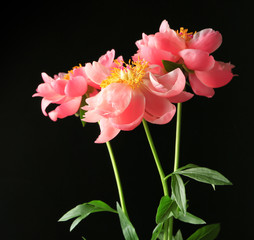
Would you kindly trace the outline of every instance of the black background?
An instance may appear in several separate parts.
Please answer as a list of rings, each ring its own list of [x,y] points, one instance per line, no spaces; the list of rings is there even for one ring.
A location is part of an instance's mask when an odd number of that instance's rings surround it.
[[[77,118],[71,117],[54,122],[42,115],[40,108],[40,98],[31,98],[38,84],[42,82],[40,75],[43,71],[51,75],[71,69],[75,65],[96,60],[108,50],[114,48],[118,55],[123,55],[126,60],[136,52],[135,41],[141,38],[142,31],[148,34],[157,32],[162,19],[167,19],[173,29],[184,27],[194,32],[209,27],[221,32],[223,36],[223,44],[213,55],[215,59],[227,62],[231,61],[236,67],[233,72],[240,75],[225,87],[216,90],[215,96],[211,99],[197,96],[183,105],[182,137],[181,148],[181,165],[192,163],[218,170],[234,182],[233,186],[217,187],[215,193],[210,186],[192,181],[187,185],[187,195],[190,204],[189,211],[210,223],[221,222],[222,228],[219,239],[252,239],[254,190],[253,185],[252,93],[253,81],[253,36],[251,6],[243,1],[206,1],[195,3],[191,1],[152,1],[136,2],[132,1],[104,2],[91,1],[54,3],[48,4],[41,1],[35,1],[31,4],[18,2],[5,4],[1,7],[1,60],[1,135],[0,200],[0,228],[5,240],[50,240],[81,239],[82,235],[89,239],[123,239],[117,215],[102,213],[92,215],[70,233],[69,228],[71,222],[61,223],[56,222],[64,213],[78,204],[97,199],[103,200],[114,208],[118,197],[113,172],[105,144],[99,145],[93,143],[99,133],[98,125],[89,123],[84,129]],[[130,217],[141,239],[149,239],[155,224],[154,218],[162,191],[158,174],[142,128],[141,125],[133,131],[120,133],[112,142],[118,164]],[[173,167],[175,120],[164,126],[150,126],[165,172],[169,174]],[[199,227],[175,222],[175,232],[180,226],[185,239]]]

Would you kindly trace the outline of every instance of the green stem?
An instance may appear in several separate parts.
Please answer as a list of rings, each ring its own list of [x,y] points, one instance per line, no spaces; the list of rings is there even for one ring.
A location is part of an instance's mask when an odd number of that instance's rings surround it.
[[[180,143],[181,127],[181,123],[182,107],[182,103],[178,103],[177,106],[177,114],[176,131],[175,146],[175,150],[174,167],[174,171],[175,171],[179,168],[179,164],[180,148]],[[172,240],[173,232],[173,218],[171,218],[169,224],[169,236],[168,240]]]
[[[117,185],[118,191],[121,207],[126,216],[129,218],[125,202],[123,191],[120,179],[120,177],[117,166],[113,151],[111,146],[110,142],[106,142],[107,147],[111,161],[115,177]]]
[[[167,182],[165,179],[165,175],[160,162],[156,149],[154,145],[152,137],[147,123],[145,119],[142,120],[144,128],[149,144],[155,161],[160,177],[163,189],[164,195],[169,195],[168,187]]]
[[[169,194],[167,182],[165,179],[165,175],[160,162],[152,137],[147,123],[145,119],[142,120],[144,128],[149,144],[155,161],[160,177],[163,189],[164,195],[165,196],[169,196]],[[169,225],[169,221],[166,221],[164,227],[165,230],[164,235],[164,240],[168,240],[168,233]]]

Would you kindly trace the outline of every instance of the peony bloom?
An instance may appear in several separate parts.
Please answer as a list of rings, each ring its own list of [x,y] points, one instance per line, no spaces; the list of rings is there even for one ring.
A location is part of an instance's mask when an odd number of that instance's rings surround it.
[[[101,90],[97,95],[86,99],[87,105],[82,108],[87,111],[83,120],[87,122],[100,122],[101,132],[95,143],[103,143],[112,139],[122,130],[131,131],[140,124],[143,118],[152,123],[159,124],[164,124],[169,122],[175,114],[176,109],[169,99],[180,95],[180,98],[186,98],[185,94],[182,94],[185,86],[185,78],[181,70],[177,69],[169,73],[163,74],[160,66],[149,66],[147,62],[138,60],[131,63],[127,64],[120,60],[108,59],[108,67],[103,67],[99,62],[94,62],[85,66],[85,70],[91,81],[100,84]],[[187,98],[192,97],[188,95]]]
[[[41,104],[42,111],[45,116],[49,116],[51,120],[56,121],[59,117],[60,119],[75,114],[79,110],[82,98],[83,95],[87,93],[88,90],[88,80],[85,74],[84,68],[80,65],[67,73],[60,73],[52,78],[45,73],[44,72],[41,74],[44,81],[44,83],[40,84],[37,89],[37,93],[34,94],[33,97],[40,96],[38,97],[43,97]],[[47,114],[46,109],[50,103],[59,104],[54,110],[48,113]],[[94,92],[93,88],[89,88],[90,93]]]
[[[134,59],[141,58],[152,64],[157,64],[162,66],[162,60],[166,60],[177,63],[182,64],[189,77],[190,84],[195,94],[210,97],[214,95],[214,88],[222,87],[231,81],[233,75],[231,71],[234,66],[232,64],[215,61],[213,57],[210,54],[216,50],[222,43],[222,37],[220,33],[210,28],[193,33],[188,31],[188,29],[181,28],[180,31],[175,31],[169,27],[168,21],[164,20],[161,24],[158,32],[152,35],[143,34],[142,39],[137,41],[136,44],[138,48],[138,52],[134,55]]]

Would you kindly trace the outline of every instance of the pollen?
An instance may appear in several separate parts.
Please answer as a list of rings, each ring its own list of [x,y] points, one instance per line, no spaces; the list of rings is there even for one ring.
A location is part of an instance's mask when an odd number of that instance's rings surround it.
[[[64,75],[64,79],[66,80],[70,80],[70,76],[72,75],[74,70],[79,68],[83,66],[80,64],[78,65],[80,66],[74,66],[71,71],[70,69],[66,75]]]
[[[191,40],[196,33],[196,30],[193,34],[193,32],[188,32],[188,29],[183,29],[185,28],[181,27],[179,32],[179,30],[176,30],[177,35],[182,38],[186,41],[187,41]]]
[[[104,80],[100,83],[101,88],[105,88],[106,87],[112,83],[123,83],[128,85],[134,89],[139,88],[142,83],[143,83],[143,79],[146,73],[147,68],[149,67],[148,62],[147,62],[143,60],[133,61],[129,60],[129,62],[127,65],[126,63],[121,61],[115,60],[116,67],[115,67],[111,70],[111,74]]]

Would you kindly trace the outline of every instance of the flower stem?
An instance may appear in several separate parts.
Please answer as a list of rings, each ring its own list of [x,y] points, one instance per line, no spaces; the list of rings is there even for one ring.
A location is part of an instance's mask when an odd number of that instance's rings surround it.
[[[123,191],[120,179],[120,177],[117,166],[113,151],[111,146],[110,142],[106,142],[107,147],[111,161],[115,177],[118,190],[119,197],[120,201],[121,207],[126,216],[129,218],[125,202]]]
[[[180,148],[180,141],[181,129],[181,125],[182,107],[182,103],[178,103],[177,106],[177,114],[176,131],[175,146],[175,150],[174,167],[174,171],[175,171],[179,168],[179,164]],[[169,227],[169,229],[168,240],[172,240],[173,236],[173,218],[170,218]]]
[[[142,120],[144,128],[149,144],[155,161],[160,177],[163,189],[164,195],[165,196],[169,196],[169,194],[167,182],[165,179],[165,175],[160,162],[156,149],[154,145],[152,137],[147,123],[145,119]],[[166,221],[164,226],[165,232],[164,230],[164,235],[163,240],[168,240],[168,233],[169,225],[169,221]]]
[[[152,137],[147,123],[145,119],[142,120],[144,128],[149,144],[155,161],[160,177],[163,189],[164,195],[169,195],[168,187],[167,182],[165,179],[165,175],[160,162],[156,149],[154,145]]]

